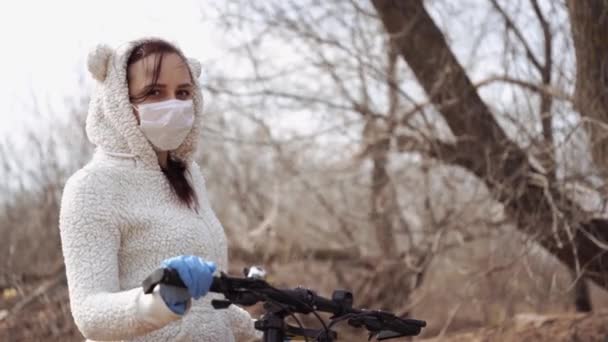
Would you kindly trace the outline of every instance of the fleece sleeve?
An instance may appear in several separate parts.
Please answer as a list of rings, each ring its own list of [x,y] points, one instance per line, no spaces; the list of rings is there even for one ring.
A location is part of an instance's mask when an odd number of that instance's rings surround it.
[[[85,337],[92,340],[118,340],[129,339],[146,334],[182,317],[172,312],[166,305],[158,293],[158,285],[152,294],[144,294],[141,287],[121,291],[119,286],[118,269],[118,255],[121,238],[118,219],[118,211],[112,194],[107,191],[108,187],[99,176],[84,173],[82,169],[68,180],[62,197],[59,224],[62,248],[66,269],[72,315],[78,328]]]
[[[254,320],[247,311],[235,305],[231,305],[227,308],[225,313],[229,322],[236,340],[239,341],[259,341],[263,337],[263,333],[261,331],[255,330],[254,325]]]

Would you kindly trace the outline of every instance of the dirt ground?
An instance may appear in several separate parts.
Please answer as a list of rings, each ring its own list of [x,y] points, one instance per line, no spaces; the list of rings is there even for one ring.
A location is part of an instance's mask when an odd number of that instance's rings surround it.
[[[517,316],[506,326],[478,329],[474,331],[446,336],[445,338],[420,339],[416,341],[425,342],[488,342],[493,341],[516,342],[524,341],[561,342],[571,341],[576,342],[608,342],[608,311],[601,311],[591,314],[583,314],[569,313],[550,315],[521,314]]]

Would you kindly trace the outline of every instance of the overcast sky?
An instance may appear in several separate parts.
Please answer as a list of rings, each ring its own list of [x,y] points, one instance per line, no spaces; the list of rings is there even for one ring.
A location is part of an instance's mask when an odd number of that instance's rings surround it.
[[[199,1],[192,0],[170,1],[155,0],[105,1],[76,1],[72,0],[44,1],[25,0],[21,1],[8,1],[0,3],[0,40],[2,47],[0,57],[0,134],[5,134],[24,124],[31,125],[40,124],[31,114],[33,95],[42,103],[44,115],[48,115],[45,105],[47,100],[54,111],[61,110],[65,100],[83,93],[77,78],[84,76],[91,81],[85,70],[86,53],[98,43],[103,42],[116,46],[129,40],[148,35],[162,36],[178,43],[188,55],[204,60],[213,58],[215,49],[205,47],[213,45],[214,39],[205,23]]]
[[[144,36],[160,36],[177,42],[190,57],[195,57],[203,62],[203,67],[213,60],[220,60],[222,64],[228,63],[221,54],[226,51],[221,42],[230,38],[218,31],[217,25],[210,16],[212,11],[203,5],[214,0],[189,0],[169,1],[163,0],[93,1],[60,0],[50,1],[21,0],[0,2],[0,40],[3,44],[0,57],[0,135],[18,135],[21,127],[44,129],[48,122],[33,114],[40,111],[43,118],[58,118],[66,109],[64,102],[87,93],[92,82],[85,68],[86,55],[90,49],[102,41],[115,47],[127,41]],[[489,13],[488,0],[459,0],[458,2],[440,1],[441,11],[434,11],[431,0],[429,7],[438,24],[442,28],[461,63],[465,65],[474,81],[499,73],[501,40],[497,35],[503,31],[498,17],[487,19]],[[494,106],[512,105],[511,93],[502,88],[487,87],[481,90],[481,95]],[[286,127],[305,126],[301,115],[283,116],[288,125],[280,125],[277,120],[273,121],[273,129],[282,130]],[[535,22],[519,14],[516,18],[528,38],[534,41]],[[478,46],[475,31],[481,28],[492,33]],[[84,77],[87,82],[83,90],[79,78]],[[228,72],[234,73],[237,66],[229,66]],[[278,60],[285,51],[281,50],[274,58]],[[34,99],[39,102],[38,110],[34,110]],[[219,5],[225,2],[212,2]]]

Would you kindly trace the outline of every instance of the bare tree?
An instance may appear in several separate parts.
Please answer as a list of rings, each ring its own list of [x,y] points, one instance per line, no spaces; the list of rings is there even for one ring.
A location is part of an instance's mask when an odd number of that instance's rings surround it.
[[[434,199],[430,199],[414,214],[414,204],[449,191],[436,186],[413,188],[403,187],[404,172],[419,175],[435,171],[452,172],[435,164],[429,167],[417,162],[408,163],[403,160],[419,158],[420,141],[444,144],[434,140],[438,136],[447,135],[430,103],[421,102],[405,65],[399,58],[399,47],[383,38],[383,30],[373,9],[355,1],[327,2],[270,1],[263,4],[237,1],[219,8],[220,20],[230,38],[236,32],[246,37],[231,43],[229,56],[240,57],[238,65],[241,77],[227,77],[230,71],[209,76],[208,88],[217,102],[229,103],[221,110],[226,115],[234,115],[265,132],[260,137],[274,153],[273,178],[284,184],[297,182],[297,197],[307,199],[305,206],[292,207],[288,199],[295,193],[282,190],[279,211],[287,216],[297,212],[300,220],[314,216],[314,226],[297,224],[299,234],[312,231],[325,237],[323,244],[333,244],[346,249],[347,253],[328,253],[319,244],[304,254],[356,260],[371,273],[361,286],[374,299],[369,289],[376,287],[378,277],[389,279],[398,270],[411,280],[396,282],[410,284],[399,289],[404,294],[421,285],[427,268],[436,255],[488,235],[470,232],[485,226],[499,227],[504,224],[494,215],[469,215],[475,207],[486,208],[493,205],[487,192],[473,199],[457,198],[458,208],[438,209]],[[303,113],[312,120],[311,125],[324,124],[309,135],[282,138],[272,121],[289,113]],[[290,230],[281,215],[271,224],[266,220],[267,214],[245,220],[256,234],[272,227],[279,236]],[[301,162],[288,152],[294,141],[309,141],[317,151],[311,154],[296,150],[312,160]],[[268,212],[273,208],[272,197],[267,194],[263,202]],[[409,216],[420,217],[425,223],[413,225]],[[345,197],[337,185],[347,180]],[[384,266],[369,268],[372,259]],[[252,188],[242,184],[242,177],[235,188]],[[395,304],[393,300],[381,298],[386,304]],[[268,55],[274,49],[280,49],[280,54]],[[313,154],[325,159],[318,162]],[[378,293],[388,293],[378,286]],[[240,163],[230,163],[237,169]],[[230,57],[221,60],[228,64]],[[301,237],[299,243],[307,243]]]
[[[604,179],[608,179],[606,175],[608,168],[608,145],[606,124],[608,120],[607,114],[608,100],[608,2],[601,0],[579,1],[567,0],[573,39],[576,53],[576,87],[574,99],[577,108],[586,121],[586,127],[590,136],[594,161]]]
[[[525,58],[531,66],[532,70],[537,73],[530,78],[538,78],[537,84],[540,89],[552,89],[555,69],[553,60],[555,35],[559,32],[557,26],[548,20],[548,16],[556,15],[556,4],[552,4],[551,14],[546,15],[537,0],[528,0],[542,34],[541,44],[542,48],[542,58],[538,56],[532,47],[534,45],[529,36],[522,32],[513,18],[502,6],[497,0],[490,0],[492,5],[505,21],[505,42],[513,35],[517,43],[521,45]],[[546,175],[552,184],[558,181],[557,173],[556,144],[553,125],[554,117],[552,110],[554,97],[546,92],[539,92],[540,102],[538,109],[541,123],[542,139],[536,139],[534,146],[539,147],[534,155],[539,160],[546,171]],[[575,305],[579,311],[591,311],[591,301],[587,284],[584,279],[579,277],[578,273],[573,271],[572,276],[575,283],[574,300]]]
[[[536,237],[537,241],[565,264],[603,287],[608,287],[605,250],[607,236],[604,228],[608,223],[602,219],[595,219],[563,193],[559,186],[541,169],[531,162],[528,154],[509,138],[497,123],[488,107],[480,97],[475,87],[446,42],[444,36],[428,13],[421,0],[406,1],[372,0],[391,39],[399,48],[401,55],[411,68],[430,99],[443,116],[457,140],[455,144],[437,143],[434,154],[444,161],[462,166],[485,181],[496,199],[503,203],[509,216],[521,230]]]

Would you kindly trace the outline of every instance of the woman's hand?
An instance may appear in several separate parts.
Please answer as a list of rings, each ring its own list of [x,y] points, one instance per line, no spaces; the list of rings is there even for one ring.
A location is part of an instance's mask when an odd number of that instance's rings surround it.
[[[167,259],[162,262],[162,266],[176,270],[183,282],[186,286],[191,297],[197,299],[207,294],[212,283],[214,273],[216,269],[215,263],[201,259],[200,257],[189,255],[183,255]]]
[[[162,266],[173,269],[177,271],[182,281],[187,286],[187,294],[194,299],[198,299],[207,294],[212,283],[213,279],[213,274],[216,269],[215,263],[201,259],[200,257],[188,255],[182,255],[167,259],[162,262]],[[181,314],[185,313],[187,298],[183,299],[185,291],[178,291],[176,288],[169,290],[170,287],[162,286],[160,293],[166,303],[172,311]],[[181,294],[176,293],[181,292]]]

